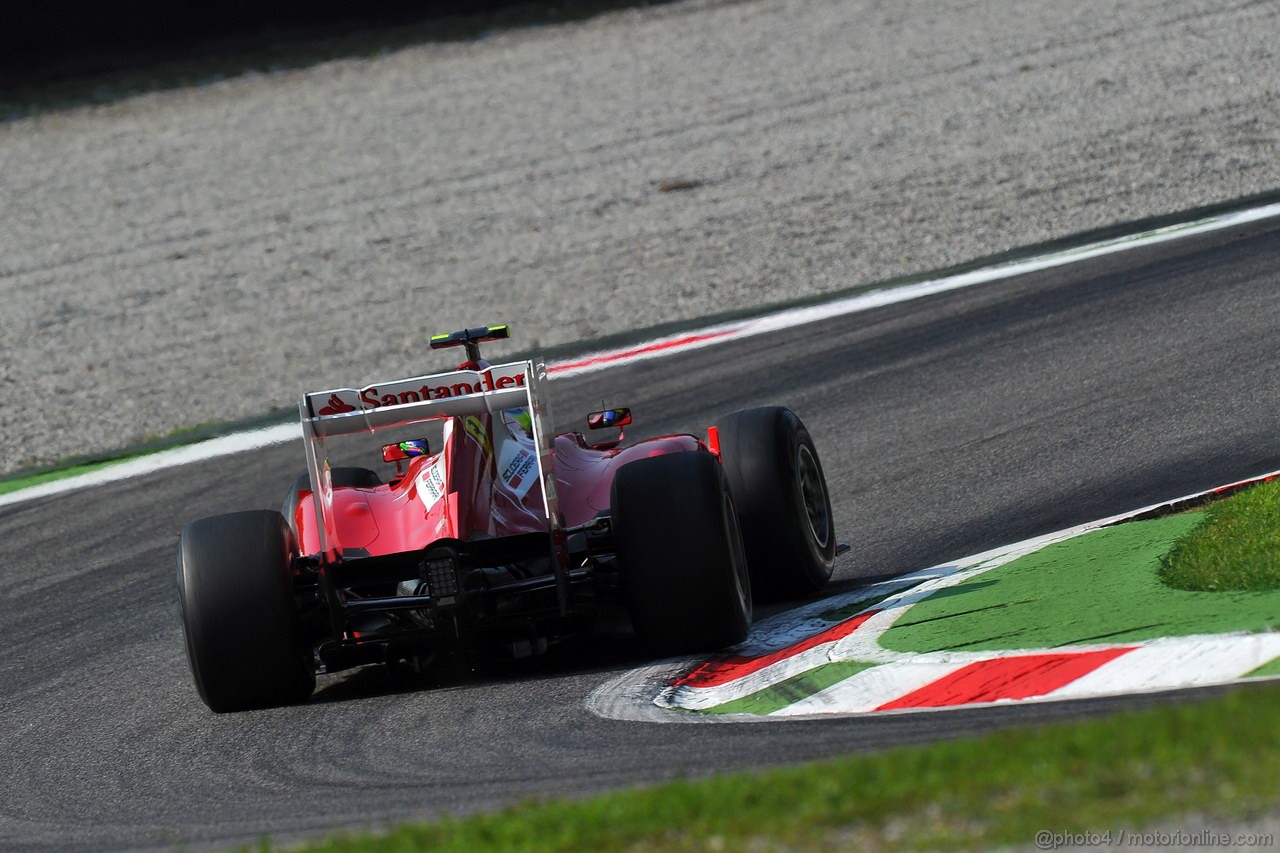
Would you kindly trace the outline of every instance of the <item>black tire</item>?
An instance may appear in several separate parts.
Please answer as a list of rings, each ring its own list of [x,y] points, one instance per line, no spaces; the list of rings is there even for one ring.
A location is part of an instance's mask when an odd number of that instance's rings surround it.
[[[290,563],[296,548],[293,535],[279,512],[250,511],[202,519],[188,524],[181,533],[178,572],[179,597],[189,663],[197,690],[210,709],[220,713],[297,703],[309,697],[316,686],[312,651],[303,640],[294,599]]]
[[[686,452],[638,460],[619,468],[613,484],[612,511],[615,542],[633,627],[646,649],[657,656],[714,650],[743,641],[749,629],[752,615],[750,584],[733,502],[716,459],[710,453]]]
[[[336,488],[344,487],[375,488],[383,483],[375,472],[369,469],[358,467],[337,467],[330,470],[331,485]],[[281,512],[291,528],[295,530],[294,525],[300,492],[311,490],[310,475],[304,472],[298,476],[283,503]]]
[[[825,587],[831,576],[837,547],[830,499],[817,450],[805,426],[793,412],[783,407],[760,407],[730,414],[717,423],[722,465],[738,510],[755,599],[762,602],[809,596]]]

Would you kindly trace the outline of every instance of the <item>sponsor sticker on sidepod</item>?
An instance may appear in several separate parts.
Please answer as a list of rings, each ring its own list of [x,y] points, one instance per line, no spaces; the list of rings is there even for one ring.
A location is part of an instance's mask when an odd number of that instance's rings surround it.
[[[523,499],[537,479],[536,456],[532,449],[523,445],[519,440],[510,440],[503,443],[499,459],[499,470],[503,484],[520,499]]]
[[[429,511],[443,496],[446,488],[445,467],[445,462],[443,454],[417,476],[416,484],[419,498]]]

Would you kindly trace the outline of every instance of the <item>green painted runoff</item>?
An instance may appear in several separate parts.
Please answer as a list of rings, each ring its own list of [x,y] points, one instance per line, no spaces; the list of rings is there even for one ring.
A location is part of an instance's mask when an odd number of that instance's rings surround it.
[[[1197,592],[1171,589],[1158,579],[1161,556],[1205,518],[1202,511],[1102,528],[1052,545],[940,591],[914,606],[881,638],[881,645],[892,650],[917,652],[997,650],[1145,640],[1157,637],[1280,629],[1280,590]]]

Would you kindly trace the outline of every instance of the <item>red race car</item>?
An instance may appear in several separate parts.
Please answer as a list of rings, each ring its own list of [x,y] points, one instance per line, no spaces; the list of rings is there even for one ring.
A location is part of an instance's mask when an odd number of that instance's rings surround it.
[[[708,651],[741,642],[749,629],[753,601],[810,595],[827,584],[837,551],[831,504],[816,448],[802,422],[788,409],[768,406],[729,414],[701,436],[673,435],[622,445],[630,410],[610,409],[589,414],[588,428],[611,431],[601,440],[551,432],[544,365],[533,360],[491,366],[480,357],[480,343],[509,337],[506,325],[464,330],[431,338],[432,348],[464,347],[468,359],[452,372],[305,394],[299,406],[309,468],[288,492],[282,511],[255,510],[205,518],[186,525],[181,535],[178,583],[188,660],[200,697],[216,713],[302,702],[314,691],[316,674],[372,663],[408,661],[419,667],[459,653],[495,651],[518,657],[539,653],[560,638],[627,617],[645,648],[657,656]],[[362,462],[361,467],[335,467],[330,456]]]

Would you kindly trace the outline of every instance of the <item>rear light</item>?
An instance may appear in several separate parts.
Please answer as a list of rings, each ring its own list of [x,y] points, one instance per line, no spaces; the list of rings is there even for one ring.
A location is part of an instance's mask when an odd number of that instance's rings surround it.
[[[455,560],[447,555],[442,557],[429,557],[424,559],[420,567],[421,576],[426,583],[429,594],[438,599],[456,595],[459,590],[459,585]]]

